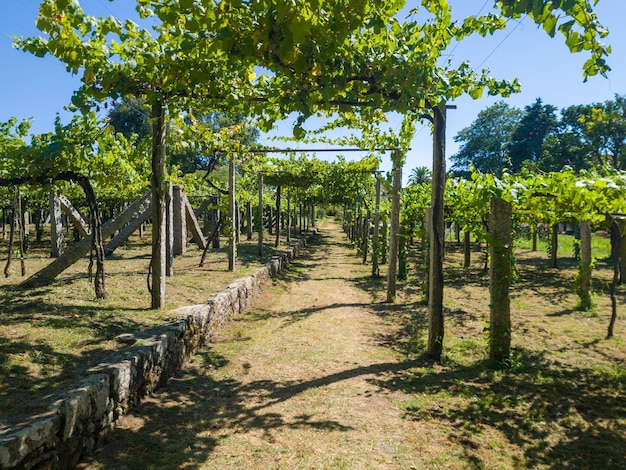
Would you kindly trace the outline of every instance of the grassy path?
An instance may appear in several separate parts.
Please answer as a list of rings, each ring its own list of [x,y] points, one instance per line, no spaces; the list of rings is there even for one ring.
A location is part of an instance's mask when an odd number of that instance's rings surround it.
[[[372,304],[372,297],[358,286],[367,282],[368,267],[361,264],[348,245],[339,227],[331,223],[325,226],[310,253],[295,263],[285,277],[266,290],[251,312],[229,326],[213,349],[197,355],[190,369],[124,419],[104,450],[83,468],[277,468],[410,468],[423,439],[415,421],[404,420],[394,392],[379,384],[408,366],[402,357],[387,346],[399,332]]]
[[[99,469],[476,469],[626,469],[626,340],[621,336],[605,341],[607,300],[598,296],[598,314],[572,310],[571,272],[545,269],[538,254],[520,252],[518,277],[512,296],[514,326],[513,351],[510,369],[495,370],[486,363],[485,317],[488,312],[488,279],[481,266],[463,270],[461,252],[450,243],[446,257],[446,333],[443,364],[429,364],[414,358],[424,350],[427,313],[414,279],[403,284],[396,304],[383,303],[384,281],[373,281],[337,225],[325,224],[314,245],[262,294],[251,311],[230,324],[214,346],[196,355],[187,370],[123,419],[103,450],[80,468]]]

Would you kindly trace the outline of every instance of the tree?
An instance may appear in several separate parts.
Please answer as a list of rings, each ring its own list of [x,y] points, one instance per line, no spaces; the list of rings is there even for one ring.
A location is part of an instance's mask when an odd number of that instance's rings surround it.
[[[432,172],[428,168],[424,166],[420,166],[413,169],[410,174],[408,178],[408,186],[420,185],[426,183],[430,183],[431,179]]]
[[[518,172],[526,162],[534,163],[540,160],[543,154],[543,147],[545,139],[556,126],[557,120],[555,113],[556,109],[553,105],[543,105],[541,98],[537,98],[535,102],[531,105],[526,106],[523,114],[511,137],[509,148],[510,169],[514,172]]]
[[[616,94],[613,100],[609,100],[602,103],[594,104],[589,113],[584,115],[580,118],[583,125],[584,131],[594,145],[594,150],[601,164],[610,166],[616,169],[626,168],[626,95],[621,96]]]
[[[561,110],[561,116],[552,132],[545,138],[541,157],[536,163],[536,168],[545,171],[560,171],[566,166],[577,170],[588,168],[593,164],[590,145],[585,136],[584,124],[580,121],[581,116],[590,113],[591,106],[585,105],[575,105]]]
[[[510,140],[522,117],[522,113],[519,109],[512,107],[503,101],[500,101],[479,113],[477,119],[469,126],[461,130],[453,139],[457,142],[462,142],[461,148],[455,155],[451,156],[452,166],[452,171],[462,176],[468,176],[472,166],[482,173],[491,173],[500,178],[504,169],[510,166],[508,148]]]
[[[139,140],[146,138],[151,134],[151,126],[150,122],[151,116],[151,112],[150,108],[143,99],[131,96],[121,97],[121,100],[114,103],[108,114],[108,122],[117,132],[121,133],[127,138],[131,138],[132,135],[136,135]]]

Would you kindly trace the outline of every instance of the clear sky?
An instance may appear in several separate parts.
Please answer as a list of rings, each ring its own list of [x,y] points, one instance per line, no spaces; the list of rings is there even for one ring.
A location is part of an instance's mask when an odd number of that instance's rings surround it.
[[[479,37],[464,41],[453,50],[450,59],[453,65],[467,59],[476,68],[489,68],[493,76],[500,78],[520,78],[523,92],[506,100],[510,105],[522,108],[533,103],[538,96],[546,103],[561,108],[577,104],[585,104],[612,99],[615,94],[626,94],[626,29],[623,25],[626,14],[626,0],[600,0],[596,7],[599,20],[609,29],[610,35],[604,40],[612,46],[612,53],[608,60],[612,69],[607,78],[593,77],[583,84],[582,65],[588,56],[569,52],[560,36],[551,39],[528,19],[510,23],[507,30],[486,38]],[[73,90],[79,86],[79,80],[68,73],[60,62],[52,58],[40,59],[12,48],[12,36],[39,36],[35,23],[39,4],[39,0],[0,0],[1,9],[0,18],[0,121],[5,121],[12,116],[20,118],[34,117],[33,133],[51,131],[56,114],[60,113],[64,122],[70,120],[63,109],[70,101]],[[447,157],[459,150],[452,137],[472,122],[480,111],[501,98],[486,96],[479,100],[463,97],[454,102],[458,109],[449,111],[447,131]],[[421,126],[417,130],[405,169],[405,178],[412,168],[419,166],[432,166],[432,143],[429,127]],[[90,14],[118,16],[123,19],[134,15],[133,3],[126,0],[82,0],[81,4]],[[460,16],[484,13],[492,4],[491,0],[453,0],[453,5]],[[389,169],[388,161],[383,161],[383,167]],[[354,154],[346,157],[356,158]]]

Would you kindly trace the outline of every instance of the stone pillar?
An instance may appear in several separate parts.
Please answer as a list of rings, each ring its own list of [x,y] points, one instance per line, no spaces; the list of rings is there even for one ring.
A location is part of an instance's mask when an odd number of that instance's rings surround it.
[[[229,209],[229,224],[228,237],[229,241],[228,248],[228,266],[229,271],[235,271],[236,265],[236,256],[237,250],[236,239],[236,235],[238,228],[236,225],[236,212],[237,210],[235,196],[235,172],[234,157],[231,156],[229,164],[229,199],[228,203]]]
[[[165,248],[166,262],[166,276],[171,277],[174,273],[174,226],[173,219],[174,221],[173,208],[173,192],[172,185],[168,183],[168,188],[166,194],[166,217],[165,224],[166,236],[165,240],[166,244]]]
[[[493,198],[491,202],[490,225],[490,282],[489,286],[490,296],[490,359],[501,362],[509,358],[511,337],[510,302],[509,292],[512,274],[512,209],[510,203],[500,198]]]
[[[263,175],[260,171],[258,174],[258,225],[258,256],[261,257],[263,256],[264,230],[264,217],[263,190]]]
[[[187,231],[187,227],[185,213],[185,209],[184,190],[182,186],[178,185],[174,185],[172,189],[173,194],[172,199],[173,240],[173,252],[174,256],[183,255],[186,251]]]
[[[252,205],[251,201],[247,201],[249,202],[246,202],[246,222],[247,240],[252,240],[253,234],[253,216]]]
[[[219,207],[219,196],[215,195],[211,197],[212,201],[213,208],[211,212],[211,233],[215,233],[217,229],[218,220],[220,219],[221,215]],[[213,249],[218,250],[220,247],[220,234],[217,232],[214,238],[212,244]]]
[[[592,266],[591,231],[591,223],[587,220],[579,222],[580,232],[580,240],[581,256],[577,289],[579,294],[581,310],[586,311],[590,310],[593,305],[591,288]]]
[[[400,204],[402,177],[402,167],[397,163],[400,157],[396,156],[394,163],[397,165],[394,171],[393,178],[393,186],[391,208],[391,218],[389,238],[389,254],[387,280],[387,302],[394,302],[396,295],[396,289],[398,258],[398,248],[400,221]]]
[[[372,278],[378,278],[380,274],[379,271],[379,237],[380,213],[381,191],[381,186],[382,184],[380,176],[376,173],[375,207],[373,227],[372,256]]]
[[[54,192],[50,192],[49,201],[50,199],[50,219],[51,241],[51,247],[50,256],[53,258],[58,258],[63,252],[63,230],[61,206],[59,198]]]

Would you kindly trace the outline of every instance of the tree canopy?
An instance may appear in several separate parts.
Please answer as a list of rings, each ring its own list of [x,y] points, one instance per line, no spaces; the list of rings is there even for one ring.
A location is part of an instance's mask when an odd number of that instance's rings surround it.
[[[462,143],[459,152],[451,157],[453,163],[452,170],[461,175],[468,176],[472,166],[484,173],[491,173],[499,177],[510,164],[509,155],[509,148],[513,134],[521,121],[523,114],[519,109],[512,107],[503,101],[500,101],[479,113],[475,121],[469,126],[463,129],[454,137],[455,141]]]
[[[455,140],[462,143],[460,150],[451,157],[455,174],[467,177],[471,166],[484,173],[491,173],[500,178],[504,169],[516,173],[524,169],[544,171],[559,171],[566,167],[577,169],[587,169],[594,166],[622,169],[626,166],[626,96],[615,95],[614,99],[599,103],[570,106],[561,110],[558,117],[554,106],[545,103],[539,98],[532,104],[525,107],[523,111],[510,106],[502,101],[480,112],[474,122],[455,136]]]

